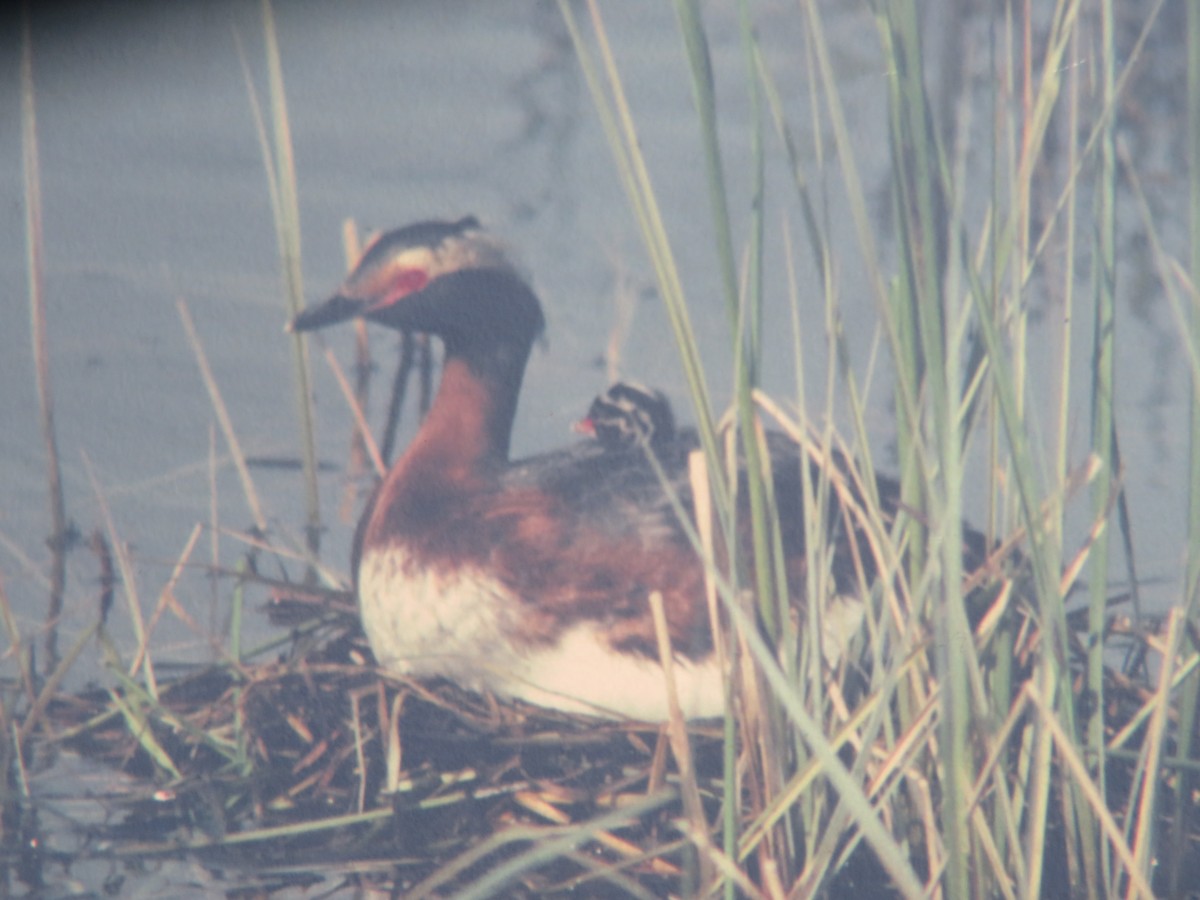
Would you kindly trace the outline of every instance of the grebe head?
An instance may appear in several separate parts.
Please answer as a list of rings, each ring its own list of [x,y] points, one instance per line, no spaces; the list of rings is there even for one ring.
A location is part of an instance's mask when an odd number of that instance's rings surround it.
[[[486,336],[486,329],[500,322],[506,335],[529,333],[530,339],[541,333],[544,322],[538,303],[507,256],[501,243],[485,231],[473,215],[455,221],[425,220],[387,232],[374,240],[336,293],[324,303],[301,312],[288,326],[291,331],[309,331],[357,317],[402,330],[422,331],[441,335],[450,340],[474,331],[476,337]]]
[[[440,470],[443,478],[463,478],[483,464],[507,460],[512,425],[525,366],[534,342],[544,327],[540,302],[502,250],[501,244],[485,232],[473,216],[454,221],[424,221],[388,232],[373,243],[331,299],[298,315],[289,327],[294,331],[310,330],[358,317],[396,329],[436,335],[444,345],[442,375],[437,399],[413,446],[423,451],[413,458],[412,447],[404,456]]]
[[[670,404],[663,393],[635,382],[623,381],[613,384],[594,399],[584,419],[575,424],[576,430],[597,439],[606,450],[619,450],[640,445],[662,446],[675,438],[674,418]]]

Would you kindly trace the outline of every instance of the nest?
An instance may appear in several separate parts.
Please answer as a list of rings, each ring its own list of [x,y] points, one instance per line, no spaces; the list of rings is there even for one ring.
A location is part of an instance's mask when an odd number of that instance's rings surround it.
[[[195,669],[159,681],[156,699],[137,683],[56,696],[45,711],[52,742],[133,777],[116,814],[91,838],[109,854],[125,860],[188,856],[257,897],[297,887],[365,887],[405,896],[447,896],[469,891],[507,895],[656,896],[686,892],[697,876],[696,834],[689,832],[678,767],[664,728],[594,720],[479,696],[447,683],[418,683],[381,676],[371,663],[350,599],[339,593],[293,594],[270,602],[272,618],[290,627],[290,641],[270,659]],[[837,872],[822,888],[829,897],[899,896],[872,851],[851,827],[839,840]],[[720,824],[726,798],[722,725],[689,727],[692,771],[705,822]],[[1106,690],[1108,733],[1133,721],[1145,704],[1147,685],[1111,672]],[[927,854],[917,812],[906,822],[894,817],[890,827],[904,838],[914,871],[928,878]],[[1135,766],[1110,762],[1108,781],[1112,798],[1127,797]],[[799,822],[785,815],[778,824],[796,844],[791,851],[801,860],[807,848]],[[748,884],[762,883],[757,856],[750,852],[737,861]],[[1047,843],[1061,842],[1063,831],[1052,813]],[[1054,896],[1062,872],[1053,870],[1043,893]],[[36,878],[37,861],[26,854],[16,861]],[[1012,738],[1014,774],[1021,740]],[[720,842],[719,826],[705,840]]]

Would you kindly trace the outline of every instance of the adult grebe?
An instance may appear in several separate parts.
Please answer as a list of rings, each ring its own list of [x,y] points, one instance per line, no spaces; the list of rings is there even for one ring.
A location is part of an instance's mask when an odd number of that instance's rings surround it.
[[[401,675],[446,677],[461,685],[568,711],[655,721],[668,717],[667,690],[648,598],[656,590],[663,597],[679,698],[685,717],[720,716],[724,707],[723,680],[709,627],[702,567],[642,446],[614,453],[596,440],[514,463],[507,458],[518,395],[531,346],[544,326],[539,301],[494,240],[470,217],[454,222],[422,222],[387,233],[374,243],[332,299],[299,315],[290,327],[301,332],[353,317],[440,337],[444,345],[443,371],[435,400],[411,444],[380,483],[357,528],[353,562],[364,630],[380,666]],[[801,466],[796,448],[772,436],[772,469],[791,597],[803,596],[806,563],[801,505]],[[858,597],[876,569],[868,543],[830,501],[832,571],[837,597]],[[693,502],[686,475],[688,453],[698,445],[690,430],[654,444],[654,452],[687,510]],[[880,478],[885,511],[895,512],[896,485]]]

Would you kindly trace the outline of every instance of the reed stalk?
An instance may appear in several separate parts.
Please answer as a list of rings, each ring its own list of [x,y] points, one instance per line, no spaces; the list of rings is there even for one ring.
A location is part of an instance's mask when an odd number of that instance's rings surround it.
[[[45,305],[41,187],[33,73],[33,56],[29,4],[22,4],[22,45],[20,67],[23,179],[24,189],[27,285],[30,312],[31,344],[39,406],[41,434],[44,447],[51,520],[50,546],[52,551],[50,595],[46,613],[46,664],[50,672],[58,663],[57,643],[58,621],[62,608],[66,576],[65,559],[69,528],[67,520],[55,423]]]
[[[1190,387],[1187,533],[1188,537],[1183,599],[1188,621],[1194,623],[1200,618],[1200,367],[1196,362],[1200,357],[1200,299],[1195,290],[1200,282],[1200,0],[1189,0],[1186,15],[1187,79],[1187,151],[1189,198],[1189,314],[1180,318],[1192,362]],[[1172,806],[1174,815],[1170,838],[1171,862],[1168,883],[1173,896],[1181,892],[1185,878],[1183,860],[1189,840],[1189,829],[1198,819],[1194,806],[1186,799],[1195,795],[1199,779],[1195,770],[1182,770],[1180,787]],[[1200,742],[1197,738],[1197,717],[1200,713],[1200,675],[1193,675],[1186,682],[1179,699],[1179,734],[1191,736],[1183,741],[1178,754],[1190,759],[1200,755]],[[1172,278],[1163,283],[1171,285]]]
[[[264,534],[267,529],[267,523],[260,499],[225,402],[212,370],[189,309],[186,302],[181,297],[177,302],[177,307],[185,333],[194,355],[220,429],[237,471],[250,514],[257,529]]]
[[[294,318],[305,307],[301,253],[301,238],[297,181],[280,53],[276,33],[273,9],[269,0],[262,0],[262,17],[268,78],[269,129],[246,57],[238,39],[237,46],[263,162],[279,253],[288,321]],[[306,510],[306,544],[314,558],[318,550],[321,525],[315,443],[315,422],[312,397],[312,374],[305,335],[296,333],[291,336],[296,405],[299,421]]]
[[[1117,319],[1116,314],[1116,203],[1117,175],[1115,115],[1106,118],[1100,145],[1094,258],[1094,334],[1092,350],[1092,449],[1102,464],[1101,475],[1092,484],[1092,511],[1096,520],[1108,519],[1121,479],[1117,421],[1115,415]],[[1093,637],[1087,657],[1087,684],[1098,700],[1084,727],[1083,738],[1100,792],[1105,793],[1106,768],[1103,764],[1104,728],[1102,713],[1104,706],[1104,646],[1102,638],[1105,623],[1108,591],[1109,545],[1107,532],[1093,544],[1090,561],[1088,634]],[[1082,868],[1090,893],[1100,896],[1104,885],[1113,883],[1106,849],[1096,856],[1091,850],[1097,846],[1091,818],[1077,798],[1076,811],[1083,839]],[[1115,105],[1115,72],[1116,64],[1114,10],[1111,0],[1100,2],[1101,40],[1100,100],[1106,108]]]
[[[1196,740],[1185,740],[1182,735],[1195,735],[1197,700],[1200,695],[1200,676],[1178,677],[1169,690],[1178,692],[1177,715],[1181,755],[1163,764],[1179,768],[1180,787],[1171,804],[1170,855],[1171,866],[1168,879],[1172,892],[1176,892],[1183,872],[1189,830],[1197,819],[1193,805],[1182,799],[1191,796],[1197,779],[1197,770],[1186,761],[1196,757]],[[1191,303],[1185,303],[1176,287],[1178,268],[1162,245],[1156,230],[1155,219],[1134,164],[1127,149],[1118,144],[1117,151],[1123,175],[1137,203],[1144,229],[1148,236],[1159,277],[1181,335],[1185,335],[1184,350],[1188,357],[1191,376],[1193,410],[1196,402],[1196,386],[1200,384],[1200,348],[1188,310],[1197,309],[1194,288]],[[1180,607],[1186,620],[1194,622],[1197,612],[1197,596],[1189,575],[1184,576],[1184,601]],[[1120,734],[1108,740],[1107,748],[1109,753],[1131,734],[1128,725]],[[1197,546],[1189,540],[1186,567],[1190,567]],[[1179,670],[1186,673],[1197,658],[1193,655]],[[1147,716],[1138,715],[1133,720],[1141,723]]]
[[[659,280],[659,286],[679,350],[698,421],[698,431],[711,477],[721,471],[715,424],[704,367],[697,347],[678,272],[645,162],[640,153],[636,131],[597,5],[591,1],[589,8],[603,67],[598,66],[569,5],[561,0],[559,5],[616,163],[618,174],[638,223]],[[729,523],[728,490],[722,485],[714,485],[718,513],[724,527]]]

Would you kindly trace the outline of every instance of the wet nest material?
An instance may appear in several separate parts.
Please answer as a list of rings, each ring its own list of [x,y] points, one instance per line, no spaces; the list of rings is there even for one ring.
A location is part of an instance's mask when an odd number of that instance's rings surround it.
[[[267,896],[279,889],[369,887],[395,895],[451,896],[465,888],[502,890],[504,895],[661,896],[685,891],[690,871],[677,771],[664,729],[563,715],[471,694],[446,683],[414,683],[384,678],[373,668],[348,596],[331,592],[317,598],[272,600],[272,618],[290,623],[293,639],[272,658],[241,665],[213,665],[161,679],[156,700],[134,683],[58,696],[46,711],[53,743],[134,777],[116,815],[89,838],[96,851],[127,860],[185,856],[245,886],[246,895]],[[705,820],[719,823],[723,794],[721,724],[689,729]],[[895,896],[875,857],[847,833],[845,861],[826,896]],[[1135,716],[1145,703],[1146,686],[1113,674],[1108,695],[1109,732]],[[1110,793],[1127,795],[1134,761],[1111,764]],[[928,872],[920,840],[909,839],[916,872]],[[758,877],[752,857],[743,862],[752,881]]]
[[[548,836],[563,832],[561,858],[523,875],[508,893],[596,890],[611,892],[614,880],[630,891],[660,895],[679,880],[683,840],[674,822],[680,812],[665,738],[657,728],[604,722],[494,701],[444,683],[418,683],[382,678],[369,662],[369,654],[345,595],[330,593],[318,619],[308,619],[311,602],[273,601],[272,616],[296,624],[294,640],[277,658],[250,665],[204,667],[161,682],[156,701],[133,685],[57,697],[47,712],[59,745],[122,770],[147,786],[126,799],[122,813],[101,836],[126,858],[187,853],[220,870],[242,870],[261,891],[325,880],[341,869],[347,881],[372,883],[402,894],[453,891]],[[711,815],[721,793],[719,728],[694,732],[696,757]],[[567,828],[599,818],[612,821],[581,838],[570,838]]]

